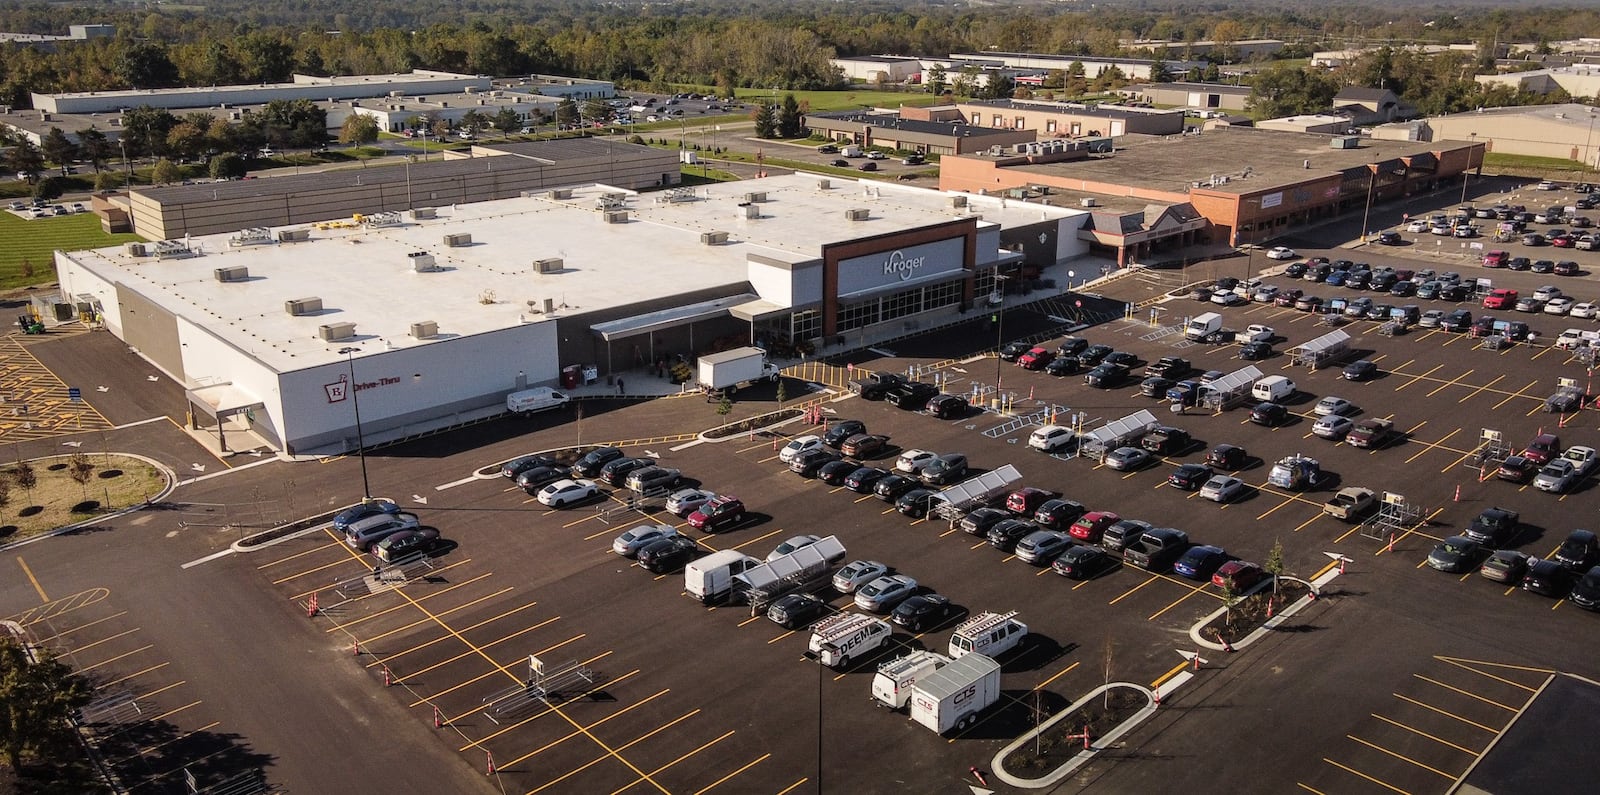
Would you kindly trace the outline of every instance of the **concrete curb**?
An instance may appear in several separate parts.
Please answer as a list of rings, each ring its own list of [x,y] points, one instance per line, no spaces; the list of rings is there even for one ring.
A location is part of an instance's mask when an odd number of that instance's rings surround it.
[[[114,512],[65,526],[25,539],[0,546],[0,552],[23,547],[33,543],[133,513],[143,509],[154,503],[162,501],[176,489],[179,483],[176,473],[167,466],[156,460],[139,454],[123,452],[111,453],[139,460],[150,465],[163,475],[167,484],[163,490],[143,503],[129,506]],[[43,460],[62,456],[46,456],[29,461]]]
[[[1284,580],[1305,583],[1312,592],[1285,607],[1260,627],[1236,643],[1231,644],[1231,651],[1240,651],[1274,631],[1281,623],[1314,601],[1320,593],[1321,587],[1339,575],[1337,569],[1333,569],[1329,573],[1316,581],[1308,581],[1297,578],[1285,576]],[[1189,629],[1189,638],[1200,647],[1221,652],[1230,651],[1229,647],[1206,639],[1201,634],[1201,629],[1226,612],[1227,608],[1223,607],[1205,616]],[[1263,589],[1272,580],[1265,580],[1245,595],[1253,594]]]
[[[1158,710],[1152,691],[1141,685],[1125,682],[1113,682],[1096,688],[1064,710],[1016,739],[996,753],[991,762],[991,771],[995,777],[1011,786],[1022,789],[1041,789],[1053,786],[1074,773],[1100,753],[1104,748],[1154,715]],[[1073,714],[1077,709],[1108,690],[1116,688],[1127,688],[1142,693],[1147,701],[1146,706],[1103,736],[1095,739],[1089,749],[1081,750],[1065,763],[1041,778],[1029,779],[1013,775],[1004,770],[1003,759],[1030,740]]]

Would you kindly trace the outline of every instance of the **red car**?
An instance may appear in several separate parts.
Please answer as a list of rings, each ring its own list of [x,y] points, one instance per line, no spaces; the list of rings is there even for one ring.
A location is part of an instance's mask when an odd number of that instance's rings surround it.
[[[1482,260],[1482,266],[1486,268],[1501,268],[1505,267],[1509,258],[1508,252],[1500,250],[1493,250],[1485,253]]]
[[[1514,309],[1520,295],[1516,290],[1504,288],[1492,289],[1490,294],[1483,299],[1482,306],[1486,309]]]
[[[1091,543],[1097,543],[1106,529],[1121,520],[1118,515],[1109,511],[1093,511],[1078,519],[1069,529],[1069,533],[1073,538]]]
[[[1041,370],[1055,358],[1055,353],[1044,347],[1034,347],[1018,358],[1018,364],[1025,369],[1032,370]]]
[[[1234,560],[1224,564],[1212,575],[1212,583],[1222,589],[1236,593],[1242,593],[1262,580],[1267,574],[1256,564],[1244,561]]]
[[[1522,456],[1537,466],[1543,466],[1560,453],[1561,449],[1559,438],[1556,434],[1538,434],[1522,452]]]
[[[1008,495],[1005,506],[1008,511],[1021,516],[1032,516],[1040,505],[1054,496],[1051,492],[1042,489],[1031,487],[1025,487],[1012,492]]]
[[[739,522],[744,518],[745,510],[741,500],[733,495],[718,497],[706,503],[689,515],[687,521],[690,526],[710,533],[722,527]]]

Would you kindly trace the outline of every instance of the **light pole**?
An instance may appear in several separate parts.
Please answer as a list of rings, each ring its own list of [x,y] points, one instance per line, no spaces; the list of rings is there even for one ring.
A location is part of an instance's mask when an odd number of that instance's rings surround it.
[[[366,462],[364,452],[364,437],[359,409],[358,387],[353,367],[353,354],[361,351],[359,347],[348,346],[339,349],[337,353],[346,355],[350,381],[349,386],[355,417],[355,421],[358,438],[358,456],[360,463],[363,485],[363,501],[370,501],[371,493]]]
[[[995,400],[999,402],[1004,360],[1001,357],[1001,350],[1004,345],[1003,328],[1004,300],[1004,282],[1010,278],[1009,276],[999,273],[997,268],[994,276],[995,286],[995,295],[998,300],[998,306],[995,313],[997,334]]]
[[[125,138],[119,135],[118,142],[127,176],[127,184],[131,186],[133,177],[132,174],[131,164],[127,156]]]
[[[1363,217],[1362,233],[1361,238],[1363,244],[1366,242],[1369,228],[1368,225],[1374,190],[1376,177],[1376,170],[1369,167],[1369,188],[1367,192],[1366,202]]]
[[[1463,170],[1463,181],[1461,203],[1464,206],[1466,202],[1468,183],[1470,176],[1470,163],[1472,148],[1469,147],[1468,154],[1469,161],[1467,165]],[[1470,134],[1471,143],[1475,144],[1476,132]]]

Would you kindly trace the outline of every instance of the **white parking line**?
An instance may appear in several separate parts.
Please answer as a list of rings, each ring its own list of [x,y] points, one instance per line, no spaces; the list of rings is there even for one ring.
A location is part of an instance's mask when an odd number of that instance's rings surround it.
[[[181,569],[188,569],[229,555],[234,554],[234,549],[225,549],[198,559],[190,561],[181,565]]]
[[[435,486],[435,491],[440,491],[478,481],[477,477],[467,477],[458,480]]]

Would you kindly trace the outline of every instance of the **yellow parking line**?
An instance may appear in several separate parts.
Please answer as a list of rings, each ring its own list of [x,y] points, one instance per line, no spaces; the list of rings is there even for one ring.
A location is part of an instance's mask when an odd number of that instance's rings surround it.
[[[153,648],[153,644],[144,646],[139,648],[84,667],[80,669],[80,673],[89,671],[99,667],[133,655],[138,654]]]
[[[141,748],[133,753],[115,760],[118,763],[131,759],[137,756],[145,756],[165,746],[175,743],[199,733],[208,731],[221,724],[218,721],[159,743]]]
[[[1475,389],[1465,396],[1458,400],[1458,404],[1463,403],[1488,389],[1506,377],[1506,374],[1501,374],[1491,381]]]
[[[1374,783],[1384,787],[1400,795],[1411,795],[1411,793],[1389,784],[1379,779],[1330,759],[1324,757],[1323,761],[1348,772]]]
[[[1498,734],[1499,730],[1463,717],[1447,711],[1397,693],[1391,693],[1396,697],[1444,716],[1452,718],[1485,731],[1491,734]]]
[[[1152,682],[1150,686],[1153,689],[1159,688],[1162,684],[1187,668],[1192,664],[1186,660],[1175,665],[1174,667]]]
[[[161,721],[177,713],[198,705],[204,702],[201,700],[197,700],[185,705],[168,711],[147,719],[154,723]]]
[[[403,604],[398,604],[382,610],[365,615],[347,622],[335,625],[325,629],[325,633],[334,633],[354,626],[360,623],[400,610],[404,610],[407,606]],[[422,598],[423,600],[447,593],[457,588],[463,587],[493,575],[489,573],[485,573],[468,580],[454,584],[446,588],[428,594]],[[400,627],[401,631],[427,621],[425,619]],[[508,587],[495,594],[502,594],[513,589]],[[378,638],[362,639],[364,643]],[[393,630],[384,634],[393,634]]]
[[[100,684],[97,688],[103,690],[112,686],[138,677],[167,666],[169,662],[162,662],[131,674]]]
[[[1319,514],[1314,515],[1310,518],[1295,528],[1293,532],[1298,532],[1302,530],[1324,516],[1326,514]]]
[[[334,541],[327,544],[280,558],[258,566],[258,570],[268,568],[307,555],[339,546],[344,542],[340,541]]]
[[[1147,621],[1153,621],[1169,610],[1202,590],[1203,586],[1191,586],[1190,591],[1149,617]]]
[[[1420,375],[1412,377],[1412,379],[1406,383],[1395,387],[1395,391],[1399,391],[1430,375],[1434,372],[1443,367],[1445,365],[1441,364],[1432,368],[1426,372]]]
[[[1409,463],[1436,448],[1442,446],[1442,444],[1456,434],[1460,432],[1460,427],[1453,430],[1443,438],[1431,443],[1423,442],[1424,449],[1415,454],[1406,460],[1405,463]]]
[[[566,735],[548,742],[535,750],[496,766],[501,769],[509,768],[581,734],[577,731],[572,731]],[[644,705],[669,692],[669,688],[638,701],[590,724],[586,728],[593,729],[636,708]],[[697,714],[701,709],[696,709],[677,719],[674,723]],[[468,750],[463,747],[462,751]]]
[[[1494,680],[1526,691],[1532,694],[1538,692],[1537,688],[1532,687],[1467,666],[1450,658],[1435,656],[1440,661]]]
[[[776,795],[786,795],[809,781],[809,777],[803,777],[784,789],[779,791]]]
[[[50,600],[37,579],[20,554],[16,559],[29,581],[35,589],[40,598],[42,603],[48,603]]]
[[[440,617],[452,614],[505,594],[513,590],[512,586],[502,589],[441,612]],[[372,637],[360,639],[360,644],[365,645],[373,642],[410,629],[427,622],[425,618],[381,633]],[[379,613],[364,617],[357,621],[383,614]],[[463,586],[468,583],[462,583],[451,588]],[[436,593],[444,593],[443,590]]]
[[[545,710],[533,714],[517,722],[501,727],[493,733],[472,741],[457,750],[466,751],[476,747],[483,748],[485,743],[549,714],[553,708],[548,706]],[[618,684],[639,674],[641,669],[635,669],[627,673],[610,679],[578,693],[576,697],[580,698]],[[460,715],[446,718],[446,724],[452,725],[462,718],[473,715],[482,705]],[[610,654],[609,651],[603,654],[582,662],[581,665],[587,665]],[[421,700],[411,706],[430,703],[426,700]],[[491,671],[486,676],[496,673]],[[607,758],[603,756],[599,759]]]
[[[764,753],[759,757],[717,780],[711,784],[695,792],[694,795],[702,795],[705,793],[763,761],[771,757],[771,753]]]
[[[1465,658],[1435,655],[1435,659],[1480,665],[1499,668],[1546,674],[1554,674],[1558,672],[1554,669],[1534,667]]]
[[[1143,582],[1126,591],[1121,595],[1110,601],[1108,604],[1113,605],[1130,595],[1157,580],[1157,577],[1151,575]]]
[[[1520,389],[1504,398],[1491,408],[1497,410],[1506,403],[1519,396],[1523,396],[1522,393],[1538,384],[1538,380],[1536,379]]]
[[[1433,767],[1360,738],[1353,735],[1347,734],[1347,738],[1380,752],[1409,763],[1415,766],[1435,773],[1447,779],[1453,780],[1456,776],[1437,769]]]
[[[1033,688],[1032,691],[1037,691],[1041,690],[1066,674],[1078,667],[1081,661],[1075,661],[1061,671],[1053,675]]]
[[[1474,372],[1476,369],[1471,369],[1425,394],[1430,397],[1446,388],[1456,385],[1463,379]]]
[[[427,647],[446,639],[449,636],[440,636],[400,651],[386,655],[382,659],[368,663],[365,667],[370,668],[386,664],[402,656]],[[529,603],[463,628],[463,632],[472,631],[493,622],[539,604],[536,600]]]
[[[695,755],[735,734],[735,730],[730,730],[715,739],[711,740],[667,763],[651,771],[649,775],[655,775],[678,763]],[[640,782],[637,780],[614,791],[611,795],[619,795]]]
[[[731,548],[735,550],[740,550],[747,546],[783,532],[784,531],[780,528],[759,537],[752,539],[734,547]]]
[[[1469,691],[1446,684],[1430,678],[1421,674],[1413,674],[1414,677],[1438,686],[1483,702],[1506,710],[1512,712],[1516,712],[1518,708],[1505,705]]]
[[[136,628],[111,635],[72,649],[74,654],[81,653],[97,646],[138,632],[140,628]]]
[[[1373,717],[1402,729],[1471,755],[1475,756],[1478,752],[1448,741],[1376,713],[1370,713]]]
[[[1316,795],[1326,795],[1326,794],[1307,785],[1302,782],[1296,782],[1299,787]]]
[[[406,672],[403,676],[396,675],[394,682],[398,684],[406,682],[463,659],[474,655],[474,651],[469,650],[442,660],[418,670]],[[505,641],[525,634],[540,628],[554,621],[560,617],[556,617],[522,629],[484,645],[480,648],[485,649]],[[461,685],[459,684],[433,694],[434,699],[459,689]],[[581,634],[557,646],[572,642],[586,636]],[[479,676],[470,681],[476,681],[484,677]],[[412,704],[413,707],[423,702],[419,701]]]
[[[1285,500],[1276,506],[1257,516],[1257,520],[1259,521],[1264,519],[1271,514],[1284,507],[1296,501],[1293,497]],[[1256,488],[1263,493],[1270,493],[1265,491],[1260,487]]]

